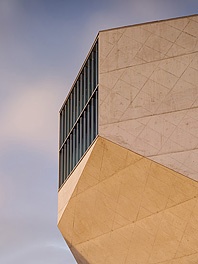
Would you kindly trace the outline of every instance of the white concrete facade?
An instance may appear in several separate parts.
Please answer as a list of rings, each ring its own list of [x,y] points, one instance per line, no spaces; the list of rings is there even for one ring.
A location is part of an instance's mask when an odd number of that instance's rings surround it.
[[[198,180],[198,16],[187,17],[138,25],[103,31],[99,33],[99,93],[100,97],[99,108],[99,135],[104,137],[139,154],[143,155],[180,173],[193,179]]]
[[[99,32],[97,38],[99,46],[99,68],[98,135],[65,182],[58,191],[58,227],[74,256],[78,264],[198,264],[198,258],[198,82],[198,15],[107,30]]]

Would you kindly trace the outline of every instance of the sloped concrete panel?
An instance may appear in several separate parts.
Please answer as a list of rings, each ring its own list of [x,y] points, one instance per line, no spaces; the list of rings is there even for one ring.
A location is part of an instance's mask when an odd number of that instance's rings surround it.
[[[89,158],[94,146],[94,144],[93,144],[86,154],[77,166],[73,172],[61,188],[58,193],[58,223],[61,217],[72,195],[74,195],[74,191],[77,184],[82,173]]]
[[[76,185],[75,189],[57,225],[72,251],[78,263],[88,264],[129,264],[133,263],[140,264],[163,263],[163,264],[188,263],[198,263],[198,183],[178,173],[103,138],[98,137],[94,145],[89,157]]]

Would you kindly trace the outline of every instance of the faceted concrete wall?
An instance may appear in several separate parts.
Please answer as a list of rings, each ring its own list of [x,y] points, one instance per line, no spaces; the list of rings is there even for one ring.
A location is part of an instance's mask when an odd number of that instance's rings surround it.
[[[99,33],[99,135],[93,144],[58,193],[58,226],[63,236],[79,264],[198,264],[198,105],[198,16],[187,17],[103,31]]]
[[[192,178],[198,180],[198,16],[192,16],[183,18],[126,27],[99,32],[99,135],[133,151],[160,163],[174,170]]]
[[[63,236],[67,242],[78,263],[83,264],[152,264],[156,263],[165,264],[198,264],[198,183],[159,164],[105,139],[98,137],[91,150],[86,154],[77,180],[64,209],[59,211],[59,219],[58,226]],[[59,192],[59,197],[64,197],[65,188],[72,185],[68,180]],[[62,209],[62,199],[59,199],[59,205]],[[70,178],[74,176],[75,170]]]

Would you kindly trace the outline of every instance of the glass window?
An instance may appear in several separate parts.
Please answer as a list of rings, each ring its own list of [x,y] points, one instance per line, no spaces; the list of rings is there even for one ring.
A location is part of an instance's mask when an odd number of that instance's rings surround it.
[[[93,48],[78,77],[71,90],[65,103],[60,112],[60,138],[59,161],[59,188],[68,177],[76,165],[87,150],[97,135],[98,131],[98,44],[97,41]]]

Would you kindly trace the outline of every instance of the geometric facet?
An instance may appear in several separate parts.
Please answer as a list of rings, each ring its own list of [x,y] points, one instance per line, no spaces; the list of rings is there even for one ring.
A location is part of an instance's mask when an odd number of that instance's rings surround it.
[[[77,77],[77,85],[72,86],[70,93],[72,98],[68,102],[70,106],[63,111],[64,121],[61,127],[63,132],[68,121],[73,130],[72,135],[69,139],[69,144],[60,159],[66,166],[60,167],[60,179],[65,179],[65,168],[70,176],[59,189],[58,210],[58,227],[69,246],[78,263],[89,264],[95,263],[108,264],[181,264],[198,263],[198,32],[198,15],[112,29],[99,32],[95,42],[98,46],[98,51],[92,54],[91,50]],[[81,114],[72,124],[67,117],[75,115],[75,110]],[[76,165],[75,159],[80,153],[84,155]],[[89,137],[93,145],[88,149],[86,142]],[[91,97],[96,92],[97,101]],[[93,126],[96,133],[93,138]],[[91,89],[90,83],[94,84]],[[83,107],[81,100],[85,103]],[[80,113],[78,103],[81,107]]]
[[[133,151],[149,158],[184,175],[193,179],[198,180],[198,63],[198,30],[197,15],[186,17],[137,25],[102,31],[99,34],[99,126],[99,135]]]
[[[76,186],[73,194],[70,199],[58,224],[60,230],[72,251],[78,263],[135,263],[139,264],[150,263],[165,263],[169,261],[179,261],[187,259],[198,259],[197,237],[198,229],[198,183],[186,177],[150,160],[124,148],[103,138],[98,137],[93,147],[92,151]],[[186,241],[190,241],[189,245]]]

